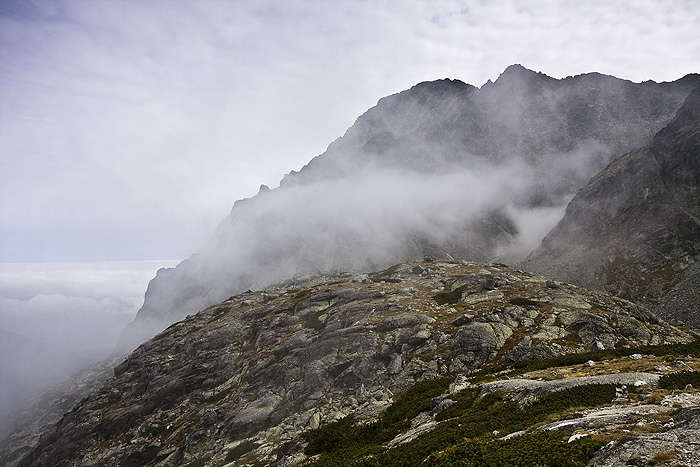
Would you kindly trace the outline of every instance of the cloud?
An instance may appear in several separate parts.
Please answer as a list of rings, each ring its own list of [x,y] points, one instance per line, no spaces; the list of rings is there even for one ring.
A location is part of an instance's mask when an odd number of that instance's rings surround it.
[[[146,285],[159,267],[173,266],[174,262],[147,261],[143,262],[9,264],[0,264],[0,415],[77,371],[110,355],[123,328],[132,320],[143,301]]]
[[[559,78],[594,70],[634,80],[673,80],[693,70],[700,56],[695,37],[700,6],[691,1],[579,2],[482,2],[478,1],[406,2],[276,2],[174,1],[118,2],[74,0],[68,1],[3,2],[0,18],[0,227],[6,240],[0,248],[0,260],[155,258],[154,254],[182,258],[199,249],[234,200],[254,194],[261,182],[274,187],[283,174],[298,168],[320,152],[380,98],[425,80],[452,77],[477,85],[494,78],[509,64],[517,62]]]
[[[123,327],[131,320],[142,303],[147,284],[160,266],[173,266],[174,262],[142,262],[0,264],[0,328],[27,336],[37,341],[78,352],[96,348],[109,349],[114,345]]]
[[[220,295],[211,297],[202,292],[203,301],[193,304],[194,308],[218,301],[234,292],[259,287],[291,277],[294,273],[337,269],[365,271],[386,267],[399,261],[413,259],[423,254],[451,254],[455,257],[486,261],[522,259],[558,221],[573,193],[560,189],[571,184],[578,185],[591,176],[600,154],[599,146],[586,143],[567,154],[552,154],[542,166],[515,158],[507,163],[473,161],[470,168],[436,159],[429,170],[381,165],[373,161],[356,162],[349,169],[324,167],[324,179],[299,184],[291,176],[282,188],[266,192],[233,208],[230,218],[220,225],[216,238],[203,253],[192,260],[194,267],[204,268],[183,282],[203,280],[205,289]],[[168,300],[188,300],[175,293]],[[160,303],[161,309],[173,309]]]

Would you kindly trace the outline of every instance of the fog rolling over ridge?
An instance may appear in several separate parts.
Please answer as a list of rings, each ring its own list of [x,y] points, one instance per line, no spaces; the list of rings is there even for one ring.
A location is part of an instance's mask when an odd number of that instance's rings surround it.
[[[256,197],[236,202],[229,217],[222,222],[207,248],[172,269],[161,270],[150,284],[143,307],[122,334],[116,353],[125,353],[175,321],[246,289],[258,289],[297,274],[329,269],[372,270],[426,255],[443,256],[448,253],[457,259],[515,261],[524,258],[559,220],[573,194],[614,157],[644,144],[668,122],[690,91],[699,84],[695,74],[671,83],[634,83],[594,73],[557,80],[514,64],[495,81],[478,88],[454,79],[426,82],[398,94],[383,98],[323,153],[299,171],[286,175],[277,189],[262,188]]]

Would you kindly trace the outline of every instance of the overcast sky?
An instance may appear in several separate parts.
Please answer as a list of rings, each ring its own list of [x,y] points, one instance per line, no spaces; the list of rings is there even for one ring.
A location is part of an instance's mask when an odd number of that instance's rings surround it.
[[[261,183],[274,188],[285,173],[298,169],[323,150],[379,99],[426,80],[454,77],[478,86],[495,79],[509,64],[517,63],[558,78],[594,71],[636,81],[669,81],[700,70],[700,1],[623,1],[306,1],[44,0],[0,0],[0,262],[183,259],[199,249],[238,198],[255,196]]]

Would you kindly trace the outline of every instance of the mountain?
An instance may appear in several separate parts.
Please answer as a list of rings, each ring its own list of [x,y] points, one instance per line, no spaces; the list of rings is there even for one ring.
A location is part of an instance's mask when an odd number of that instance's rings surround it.
[[[655,135],[651,142],[616,159],[579,191],[570,203],[563,218],[538,247],[523,263],[523,267],[539,271],[558,279],[588,287],[603,288],[614,294],[648,306],[666,319],[700,329],[700,240],[700,87],[690,94],[671,122]]]
[[[18,465],[59,467],[71,465],[174,466],[298,465],[310,456],[333,450],[340,429],[343,437],[374,421],[381,430],[364,439],[376,444],[371,452],[354,447],[353,455],[407,455],[398,447],[426,443],[430,450],[406,465],[419,465],[425,456],[463,441],[465,436],[493,441],[493,429],[508,434],[548,420],[543,408],[518,418],[518,409],[561,390],[557,400],[574,398],[561,408],[622,404],[605,419],[610,430],[587,448],[590,454],[605,441],[643,439],[624,431],[634,410],[645,410],[651,426],[669,417],[670,408],[659,402],[671,393],[660,388],[662,376],[686,367],[700,369],[698,345],[690,334],[660,320],[640,306],[599,291],[590,291],[501,265],[433,260],[400,264],[372,274],[339,273],[299,277],[260,292],[244,292],[173,325],[137,349],[115,369],[113,378],[63,416]],[[478,394],[496,404],[490,411],[507,404],[506,418],[498,419],[494,412],[487,417],[494,425],[478,428],[471,436],[456,431],[481,406],[473,402]],[[601,415],[578,414],[577,428],[553,427],[555,435],[546,435],[547,446],[565,450],[572,431],[585,426],[592,435]],[[533,359],[549,359],[542,373],[524,374]],[[697,425],[697,413],[676,414],[678,431],[686,420]],[[539,440],[542,435],[521,433],[523,440]],[[409,407],[387,409],[397,398]],[[696,355],[681,361],[668,355]],[[646,400],[652,406],[638,407],[637,400]],[[346,465],[333,459],[322,465]],[[486,367],[485,371],[466,377],[471,371]],[[340,452],[349,463],[351,450]],[[497,380],[507,374],[518,379]]]
[[[700,75],[690,75],[672,83],[633,83],[594,73],[557,80],[515,64],[480,89],[453,79],[424,83],[379,101],[321,155],[283,179],[278,189],[263,187],[254,198],[237,201],[207,247],[173,269],[161,269],[149,285],[143,307],[123,335],[116,353],[126,353],[156,333],[113,369],[115,375],[86,396],[41,436],[33,429],[18,429],[0,455],[12,466],[120,465],[125,466],[291,466],[546,465],[551,466],[700,465],[697,430],[700,426],[700,339],[677,322],[698,328],[700,267],[697,261],[699,232]],[[83,379],[104,378],[100,368]],[[69,399],[59,395],[47,399],[60,404]],[[501,263],[521,261],[515,269]]]
[[[134,321],[123,332],[115,354],[124,355],[168,325],[232,295],[248,290],[259,289],[291,276],[321,270],[369,271],[383,268],[397,262],[450,254],[455,258],[476,261],[515,261],[525,257],[560,219],[570,198],[594,175],[618,155],[644,145],[668,123],[692,89],[700,85],[700,75],[689,75],[672,83],[635,83],[595,73],[558,80],[513,64],[494,81],[477,88],[457,80],[427,82],[385,98],[359,118],[349,130],[299,171],[287,174],[275,190],[262,187],[258,196],[236,202],[207,247],[173,269],[162,269],[149,285],[144,304]]]

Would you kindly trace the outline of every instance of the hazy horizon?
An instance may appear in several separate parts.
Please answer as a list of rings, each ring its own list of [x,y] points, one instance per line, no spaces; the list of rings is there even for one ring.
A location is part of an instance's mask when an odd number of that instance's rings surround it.
[[[52,385],[61,381],[77,370],[108,357],[112,352],[119,336],[127,323],[131,321],[142,304],[147,285],[159,268],[175,266],[179,261],[167,260],[163,261],[130,261],[63,263],[0,263],[0,361],[0,416]]]

